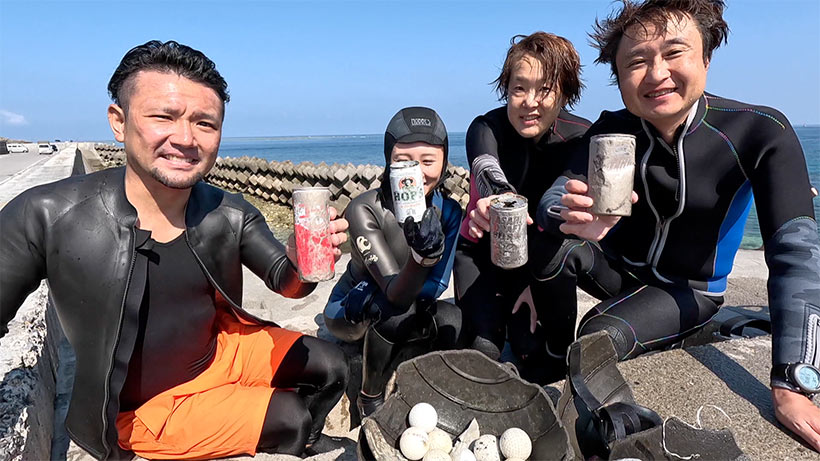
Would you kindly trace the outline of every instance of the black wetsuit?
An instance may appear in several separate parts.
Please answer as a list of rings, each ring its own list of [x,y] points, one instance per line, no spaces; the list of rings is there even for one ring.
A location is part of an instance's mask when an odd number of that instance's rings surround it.
[[[338,320],[343,319],[349,292],[362,282],[366,282],[382,302],[377,302],[379,319],[375,324],[377,330],[392,342],[401,342],[416,333],[415,316],[418,309],[428,310],[448,286],[453,263],[454,249],[462,214],[458,203],[435,192],[429,203],[441,210],[442,228],[445,234],[445,249],[441,260],[431,268],[423,267],[413,260],[401,226],[396,220],[390,205],[383,202],[381,188],[362,193],[349,204],[344,214],[350,225],[350,234],[353,250],[346,270],[334,288],[324,312],[330,329],[337,337],[354,339],[346,328],[363,331],[359,326],[345,322],[341,325]]]
[[[804,362],[820,365],[818,350],[820,313],[820,246],[812,204],[812,194],[801,146],[786,117],[769,107],[754,106],[706,94],[701,97],[678,132],[675,143],[669,146],[649,123],[625,111],[604,112],[585,137],[603,133],[627,133],[637,136],[635,190],[640,197],[629,217],[622,218],[601,242],[601,250],[593,257],[580,258],[570,255],[561,270],[544,270],[543,274],[561,278],[594,272],[603,276],[577,282],[583,288],[603,289],[610,294],[581,321],[580,334],[604,329],[612,336],[621,359],[677,342],[707,322],[720,306],[747,217],[754,196],[769,272],[769,296],[774,330],[773,363]],[[576,164],[543,196],[536,219],[540,225],[553,231],[560,223],[555,214],[567,178],[584,178],[587,153],[584,148],[578,155]]]
[[[514,331],[509,336],[513,351],[520,356],[531,357],[534,366],[521,371],[530,380],[543,382],[563,375],[564,353],[572,340],[576,314],[573,305],[557,306],[549,302],[554,286],[552,282],[534,283],[529,264],[517,269],[505,270],[494,266],[490,260],[489,236],[477,240],[469,235],[466,216],[462,224],[454,271],[457,304],[463,310],[466,323],[476,337],[473,347],[494,358],[498,358],[507,334],[508,324]],[[590,123],[586,120],[561,110],[554,124],[537,143],[518,134],[507,118],[506,107],[500,107],[476,118],[469,127],[466,138],[466,150],[471,169],[470,202],[467,209],[468,213],[475,208],[478,198],[513,191],[528,198],[529,214],[534,217],[540,198],[554,180],[564,172],[571,155]],[[529,333],[529,316],[525,308],[511,321],[510,314],[516,299],[529,284],[537,305],[549,304],[548,308],[553,314],[549,323],[543,322],[534,336]],[[539,261],[556,253],[561,246],[572,242],[540,231],[534,226],[528,226],[529,261]],[[552,366],[543,365],[545,340],[554,358]]]

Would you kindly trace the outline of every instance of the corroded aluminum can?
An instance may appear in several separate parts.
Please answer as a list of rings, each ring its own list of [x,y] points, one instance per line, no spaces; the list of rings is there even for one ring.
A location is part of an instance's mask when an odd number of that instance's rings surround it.
[[[416,161],[403,161],[390,164],[390,173],[389,177],[391,189],[393,196],[394,210],[394,214],[398,223],[403,223],[408,216],[413,216],[415,222],[420,222],[426,207],[426,203],[424,189],[424,180],[419,163]]]
[[[632,204],[631,199],[633,188],[635,161],[636,136],[624,134],[605,134],[592,136],[589,147],[588,173],[587,177],[589,189],[588,194],[593,200],[593,205],[590,209],[591,213],[602,215],[625,216],[631,215]]]
[[[527,199],[523,196],[512,194],[504,194],[492,200],[489,208],[490,232],[491,260],[496,266],[507,269],[517,268],[524,265],[528,260],[527,231],[527,216],[528,212]]]
[[[328,208],[330,193],[329,188],[317,187],[293,189],[294,232],[296,241],[297,261],[297,266],[300,279],[309,282],[317,282],[333,279],[335,272],[335,263],[334,250],[330,239],[331,235]]]

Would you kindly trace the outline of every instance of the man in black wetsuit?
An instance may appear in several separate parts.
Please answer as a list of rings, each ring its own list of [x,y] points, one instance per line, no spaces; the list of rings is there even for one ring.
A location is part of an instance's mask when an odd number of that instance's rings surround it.
[[[622,9],[596,25],[592,37],[600,53],[597,63],[609,63],[627,109],[616,112],[604,112],[585,137],[606,133],[627,133],[637,137],[634,205],[631,217],[620,218],[590,214],[591,201],[583,174],[587,159],[586,149],[578,157],[577,167],[563,175],[542,198],[536,218],[540,226],[601,243],[594,255],[570,254],[561,276],[577,280],[580,287],[609,293],[583,318],[578,335],[604,330],[610,335],[621,360],[673,344],[703,326],[719,309],[751,204],[755,200],[769,273],[768,288],[773,330],[772,394],[777,418],[816,449],[820,449],[820,412],[805,395],[820,390],[812,381],[820,377],[820,347],[820,241],[812,204],[814,189],[810,186],[802,148],[786,117],[774,109],[725,99],[704,92],[712,51],[725,39],[729,28],[722,17],[724,3],[717,0],[649,0],[639,4],[625,0]]]
[[[497,268],[490,259],[488,207],[490,202],[501,194],[516,193],[528,198],[528,212],[533,217],[541,195],[564,170],[571,153],[590,123],[564,109],[578,101],[582,87],[580,79],[580,60],[572,44],[561,36],[537,31],[529,36],[514,36],[497,83],[497,90],[505,105],[477,117],[466,132],[466,151],[471,171],[470,198],[466,216],[462,223],[454,268],[456,299],[465,316],[465,324],[476,337],[471,346],[494,359],[499,359],[507,337],[520,362],[522,377],[543,384],[562,378],[565,370],[565,351],[574,338],[573,332],[577,315],[574,304],[566,303],[558,305],[551,302],[555,290],[575,292],[568,284],[554,284],[547,276],[538,281],[533,277],[531,264],[511,270]],[[563,244],[578,251],[588,251],[580,240],[552,236],[528,225],[529,259],[533,262],[551,258]],[[537,308],[551,311],[550,321],[530,326],[530,318]]]
[[[269,451],[299,455],[319,437],[326,417],[345,389],[348,372],[344,354],[334,345],[281,328],[242,309],[242,264],[262,278],[271,289],[292,299],[308,295],[316,285],[298,280],[294,245],[284,246],[273,237],[260,212],[238,195],[226,193],[201,181],[216,162],[228,88],[212,61],[199,51],[174,42],[152,41],[129,50],[112,76],[108,89],[114,102],[108,109],[109,122],[116,139],[125,145],[127,165],[32,188],[8,203],[0,213],[0,337],[28,294],[46,277],[58,317],[77,358],[73,393],[66,424],[71,439],[98,459],[130,457],[128,449],[147,459],[210,458]],[[331,223],[333,247],[345,241],[346,220],[336,219]]]

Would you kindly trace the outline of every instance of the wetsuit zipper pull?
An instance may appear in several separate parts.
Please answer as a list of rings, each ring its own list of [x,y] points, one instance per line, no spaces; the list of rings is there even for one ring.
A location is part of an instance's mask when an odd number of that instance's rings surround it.
[[[672,146],[672,150],[675,160],[676,169],[677,173],[678,185],[675,191],[675,199],[679,204],[681,197],[680,198],[681,183],[680,185],[681,178],[680,163],[678,157],[677,144]]]

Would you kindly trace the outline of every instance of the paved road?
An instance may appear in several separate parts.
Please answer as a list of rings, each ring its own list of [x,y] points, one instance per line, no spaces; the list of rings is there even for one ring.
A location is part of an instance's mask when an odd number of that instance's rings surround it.
[[[70,176],[74,161],[76,145],[72,143],[60,143],[58,153],[50,155],[41,155],[29,153],[17,154],[11,154],[0,156],[0,208],[21,192],[34,186],[51,182]]]
[[[39,164],[43,163],[48,160],[50,156],[27,153],[10,153],[10,154],[0,156],[0,185],[9,179],[15,174],[21,171]]]

